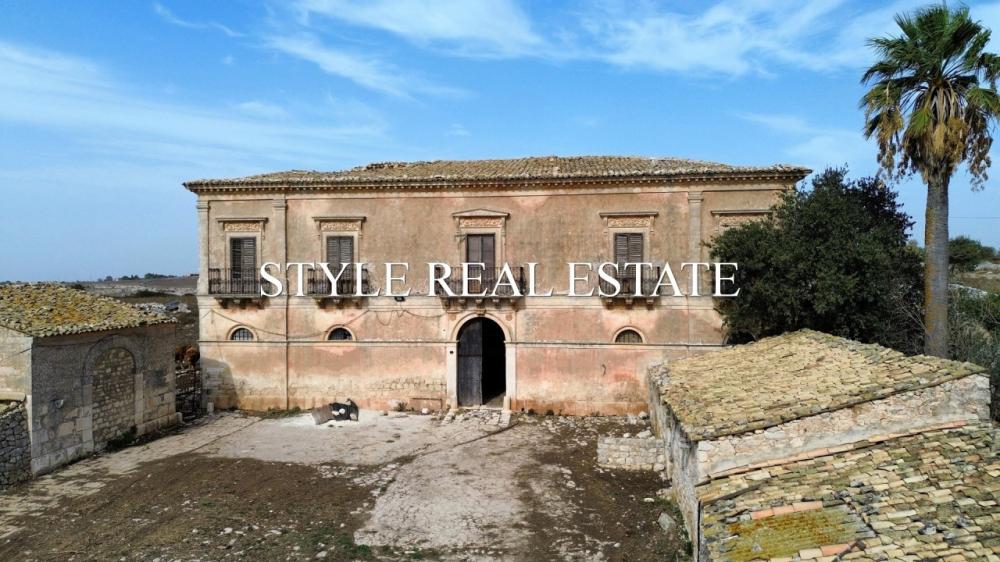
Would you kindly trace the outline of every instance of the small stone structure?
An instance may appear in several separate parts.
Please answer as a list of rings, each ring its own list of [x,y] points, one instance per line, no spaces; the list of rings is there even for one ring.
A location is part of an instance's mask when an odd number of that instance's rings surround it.
[[[706,524],[702,491],[709,483],[749,473],[764,477],[777,467],[835,455],[909,435],[975,425],[989,421],[989,381],[983,367],[925,356],[908,357],[898,352],[875,345],[863,344],[813,331],[804,330],[709,354],[677,361],[650,369],[649,385],[652,425],[665,444],[668,473],[693,543],[705,549],[703,530]]]
[[[661,471],[665,469],[665,452],[663,440],[655,437],[601,437],[598,442],[597,449],[598,465],[607,468],[616,468],[630,470],[650,470]]]
[[[24,401],[0,401],[0,489],[4,488],[31,478],[30,447],[26,409]]]
[[[120,438],[141,434],[176,423],[173,348],[174,323],[171,319],[141,311],[122,302],[51,284],[0,286],[0,356],[7,360],[0,365],[0,396],[15,395],[22,397],[27,426],[31,475],[40,474],[104,448]]]

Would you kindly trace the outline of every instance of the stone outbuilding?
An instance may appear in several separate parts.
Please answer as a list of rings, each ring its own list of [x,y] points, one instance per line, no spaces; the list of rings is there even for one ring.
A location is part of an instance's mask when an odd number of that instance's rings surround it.
[[[48,471],[99,450],[124,437],[138,435],[176,423],[173,354],[174,320],[145,312],[121,302],[54,284],[7,285],[0,285],[0,443],[5,459],[0,465],[0,485],[7,485]]]
[[[795,463],[814,466],[829,462],[841,472],[820,470],[810,482],[814,489],[792,502],[780,503],[781,492],[775,496],[783,517],[816,517],[794,513],[816,510],[832,501],[821,492],[832,488],[841,495],[855,472],[851,459],[873,454],[875,444],[890,451],[909,450],[894,440],[925,433],[930,444],[957,439],[946,432],[970,427],[973,442],[989,423],[989,379],[983,367],[926,356],[910,356],[876,345],[864,344],[807,329],[710,354],[679,360],[651,369],[649,386],[653,425],[666,448],[667,470],[693,543],[703,559],[748,559],[719,555],[742,540],[763,548],[752,536],[755,529],[740,530],[739,525],[754,520],[753,510],[767,512],[764,503],[741,511],[733,502],[735,490],[722,491],[726,480],[760,482],[776,474],[794,470]],[[802,548],[809,555],[879,534],[873,518],[892,510],[892,502],[876,503],[877,513],[821,512],[851,528],[835,537],[817,536],[800,540],[814,543]],[[778,545],[766,557],[803,556],[791,549],[796,526],[775,521]],[[952,484],[944,474],[912,473],[903,478],[925,476],[925,486],[944,488]],[[996,479],[995,457],[980,456],[982,477]],[[834,527],[812,519],[803,524],[818,533]],[[886,465],[904,467],[905,457],[886,459]],[[996,485],[969,494],[996,495]],[[988,453],[978,444],[974,455]],[[832,540],[850,534],[850,540]],[[859,483],[865,475],[857,471]]]

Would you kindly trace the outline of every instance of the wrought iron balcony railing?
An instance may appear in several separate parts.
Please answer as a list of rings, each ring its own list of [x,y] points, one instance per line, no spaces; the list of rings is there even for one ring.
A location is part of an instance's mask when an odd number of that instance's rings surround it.
[[[451,266],[451,275],[444,280],[450,290],[459,298],[502,298],[507,299],[523,297],[527,290],[526,280],[523,267],[519,266],[510,267],[511,276],[501,275],[504,268],[469,266],[468,296],[463,297],[463,270],[461,265]],[[517,295],[512,285],[517,287]],[[442,292],[438,287],[438,292]]]
[[[620,299],[653,298],[661,273],[661,267],[642,268],[642,273],[638,281],[639,295],[636,295],[637,281],[634,267],[621,267],[618,272],[607,271],[611,277],[618,281],[620,288],[617,294],[611,295],[614,291],[613,283],[600,279],[600,288],[606,299]]]
[[[306,281],[306,294],[313,297],[344,298],[357,297],[359,293],[366,295],[371,292],[371,287],[369,271],[367,267],[361,267],[361,288],[359,292],[356,266],[348,265],[338,279],[336,284],[337,294],[332,294],[332,283],[322,270],[313,270],[309,272]],[[332,271],[335,275],[339,270],[339,266],[330,265]]]
[[[208,273],[208,291],[210,295],[249,297],[260,297],[262,280],[257,269],[220,268],[209,268]]]

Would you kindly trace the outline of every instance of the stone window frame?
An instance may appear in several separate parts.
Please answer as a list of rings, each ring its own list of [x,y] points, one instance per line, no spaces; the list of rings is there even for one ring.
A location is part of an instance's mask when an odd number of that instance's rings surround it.
[[[224,237],[224,249],[223,268],[232,269],[231,258],[231,238],[246,238],[251,237],[256,239],[255,246],[256,253],[255,262],[259,268],[263,262],[263,246],[265,229],[268,219],[264,217],[220,217],[215,220],[220,224]]]
[[[603,234],[605,241],[605,253],[601,260],[603,262],[615,262],[615,234],[625,234],[638,233],[643,235],[643,262],[649,262],[655,254],[652,247],[652,236],[655,231],[655,220],[659,213],[658,211],[617,211],[613,212],[600,212],[603,223]]]
[[[255,330],[246,325],[239,324],[235,326],[230,329],[227,333],[226,341],[230,342],[245,343],[252,342],[256,342],[260,340]],[[243,329],[244,329],[251,333],[252,339],[250,340],[239,340],[233,339],[233,337],[237,331]]]
[[[614,333],[611,339],[612,343],[619,346],[638,345],[645,345],[649,341],[643,331],[633,326],[623,326]],[[617,338],[626,331],[635,332],[639,337],[641,341],[638,343],[622,343],[617,341]]]
[[[493,267],[500,268],[507,263],[506,244],[506,223],[510,216],[508,212],[495,211],[487,209],[474,209],[451,214],[455,223],[458,259],[454,261],[455,266],[465,261],[467,253],[467,234],[494,234],[494,258],[496,262]]]
[[[327,261],[326,250],[328,237],[353,237],[354,262],[363,262],[361,243],[363,239],[363,227],[367,216],[334,215],[336,216],[317,216],[313,217],[316,227],[316,263]]]
[[[323,340],[327,342],[338,345],[352,344],[357,342],[356,336],[353,330],[344,325],[333,325],[325,332]],[[331,334],[337,330],[344,330],[350,335],[350,339],[342,340],[330,339]]]

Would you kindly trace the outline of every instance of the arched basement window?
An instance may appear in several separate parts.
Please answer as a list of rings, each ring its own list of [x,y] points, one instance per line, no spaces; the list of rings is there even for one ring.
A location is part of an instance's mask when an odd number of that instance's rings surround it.
[[[354,339],[350,331],[344,328],[336,328],[330,332],[327,339],[330,341],[349,341]]]
[[[637,331],[630,329],[626,329],[619,332],[615,338],[615,343],[624,344],[639,344],[643,343],[642,336]]]
[[[254,335],[248,328],[240,327],[233,331],[230,336],[230,341],[254,341]]]

